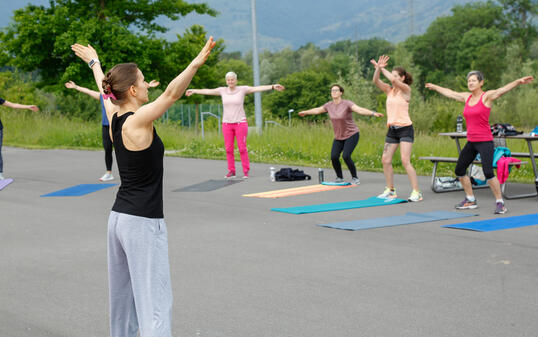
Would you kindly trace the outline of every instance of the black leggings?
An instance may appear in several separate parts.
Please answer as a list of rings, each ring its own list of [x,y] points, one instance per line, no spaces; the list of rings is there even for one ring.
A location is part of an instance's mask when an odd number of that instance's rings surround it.
[[[359,131],[357,133],[348,138],[344,140],[338,140],[334,139],[331,152],[331,159],[333,167],[338,178],[343,178],[342,170],[339,157],[343,151],[342,157],[348,168],[353,178],[356,178],[357,176],[355,165],[352,159],[351,160],[351,155],[358,143],[359,139]]]
[[[110,137],[109,130],[109,126],[102,125],[102,141],[103,147],[105,151],[105,160],[106,168],[107,172],[112,170],[113,156],[112,158],[113,145]]]
[[[470,142],[468,141],[462,150],[460,154],[456,165],[455,172],[456,176],[461,177],[465,176],[467,169],[476,157],[477,153],[479,153],[481,159],[482,167],[486,181],[494,177],[493,166],[494,146],[493,141],[475,142]]]

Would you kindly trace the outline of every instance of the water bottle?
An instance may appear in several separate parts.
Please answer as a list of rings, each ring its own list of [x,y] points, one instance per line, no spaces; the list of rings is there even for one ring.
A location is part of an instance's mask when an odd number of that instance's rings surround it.
[[[322,168],[318,168],[318,179],[320,185],[324,180],[324,172]]]
[[[456,121],[456,131],[459,132],[463,132],[463,119],[461,115],[458,115]]]
[[[276,171],[274,167],[270,167],[270,180],[273,182],[275,182],[276,178],[275,175]]]

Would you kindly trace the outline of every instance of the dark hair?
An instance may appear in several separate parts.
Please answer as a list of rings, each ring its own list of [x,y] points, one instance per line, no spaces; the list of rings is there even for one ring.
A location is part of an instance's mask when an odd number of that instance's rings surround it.
[[[468,73],[466,79],[467,77],[467,81],[471,76],[475,75],[477,78],[479,82],[484,80],[484,76],[481,72],[477,70],[473,70]]]
[[[336,88],[337,86],[342,94],[344,93],[344,89],[341,85],[337,84],[332,84],[330,87],[331,89],[336,86]]]
[[[105,94],[113,94],[116,99],[111,99],[113,104],[122,104],[127,97],[127,92],[132,85],[135,85],[138,79],[137,64],[133,63],[116,64],[111,70],[107,72],[102,82],[102,87]]]
[[[406,71],[403,67],[396,67],[392,69],[395,71],[400,75],[398,76],[403,76],[405,77],[403,82],[408,85],[411,85],[413,81],[413,78],[411,74]]]

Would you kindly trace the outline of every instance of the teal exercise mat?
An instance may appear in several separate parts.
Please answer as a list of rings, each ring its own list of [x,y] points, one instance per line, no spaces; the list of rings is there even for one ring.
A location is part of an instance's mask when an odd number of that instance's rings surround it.
[[[352,184],[348,182],[323,182],[320,184],[330,186],[348,186]]]
[[[538,212],[533,214],[523,215],[519,216],[505,217],[501,215],[497,218],[472,222],[457,224],[445,225],[440,227],[459,229],[470,230],[475,231],[484,232],[516,228],[534,225],[538,225]]]
[[[282,212],[286,213],[297,214],[301,214],[323,212],[342,210],[367,207],[382,206],[408,202],[403,199],[384,199],[375,197],[371,197],[367,199],[352,201],[332,203],[311,205],[295,207],[279,208],[271,208],[272,211]]]
[[[196,184],[188,186],[173,190],[173,192],[207,192],[219,189],[242,181],[244,180],[225,179],[221,180],[210,180]]]
[[[318,226],[336,229],[347,230],[351,231],[378,228],[410,224],[436,221],[475,216],[478,214],[465,213],[449,211],[432,211],[434,212],[419,213],[409,212],[404,215],[393,216],[389,217],[375,218],[361,220],[323,224],[318,224]]]
[[[2,190],[7,186],[13,182],[13,179],[9,178],[5,179],[0,180],[0,190]]]
[[[40,196],[42,197],[47,197],[70,196],[80,196],[104,189],[118,185],[116,184],[81,184],[53,192],[46,194]]]

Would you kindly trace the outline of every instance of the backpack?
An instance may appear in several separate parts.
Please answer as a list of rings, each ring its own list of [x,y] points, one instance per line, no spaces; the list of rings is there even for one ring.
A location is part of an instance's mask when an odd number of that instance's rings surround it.
[[[296,169],[288,168],[283,168],[281,169],[275,173],[275,180],[278,181],[290,181],[307,180],[311,180],[311,176],[304,173],[304,171]]]

